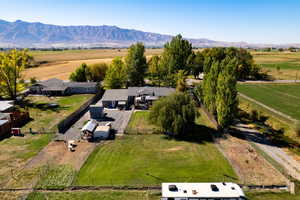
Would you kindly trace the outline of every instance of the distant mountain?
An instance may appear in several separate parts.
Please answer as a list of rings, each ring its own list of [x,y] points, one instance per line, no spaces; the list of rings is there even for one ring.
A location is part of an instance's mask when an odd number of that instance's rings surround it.
[[[33,23],[18,20],[14,22],[11,22],[0,20],[0,47],[36,47],[40,48],[53,47],[127,47],[133,43],[138,42],[142,42],[147,46],[161,47],[172,38],[172,36],[129,29],[125,29],[114,26],[109,26],[105,25],[101,26],[62,26],[45,24],[37,22]],[[235,43],[215,41],[207,39],[189,39],[192,43],[194,47],[203,47],[226,46],[249,47],[253,47],[253,45],[243,42],[235,42]]]

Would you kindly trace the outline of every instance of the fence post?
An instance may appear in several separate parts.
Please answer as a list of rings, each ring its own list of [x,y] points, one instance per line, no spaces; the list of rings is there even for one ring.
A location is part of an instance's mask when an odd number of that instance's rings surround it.
[[[291,194],[295,194],[295,183],[291,181],[290,181],[288,185],[288,189]]]

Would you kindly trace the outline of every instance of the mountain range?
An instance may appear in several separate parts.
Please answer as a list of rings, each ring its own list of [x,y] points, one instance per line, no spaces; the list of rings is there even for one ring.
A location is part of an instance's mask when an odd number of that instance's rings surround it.
[[[161,47],[173,37],[171,35],[167,35],[142,31],[131,29],[125,29],[114,26],[109,26],[105,25],[99,26],[64,26],[45,24],[38,22],[27,22],[19,20],[13,22],[9,22],[4,20],[0,20],[0,47],[13,48],[11,47],[30,48],[34,47],[37,48],[45,48],[54,47],[58,48],[67,47],[127,47],[136,42],[143,42],[148,47]],[[209,47],[222,46],[226,47],[230,46],[243,47],[254,47],[258,48],[274,46],[275,47],[287,47],[291,46],[300,47],[300,44],[273,45],[263,44],[251,44],[244,42],[225,42],[206,39],[194,39],[186,38],[192,43],[194,47]]]

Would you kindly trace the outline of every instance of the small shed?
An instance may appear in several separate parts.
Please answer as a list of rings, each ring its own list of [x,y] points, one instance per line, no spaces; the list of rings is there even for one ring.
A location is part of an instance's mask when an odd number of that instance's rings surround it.
[[[85,124],[81,130],[83,133],[93,133],[95,130],[97,126],[97,123],[95,121],[91,120],[92,121],[89,121]]]
[[[97,139],[107,139],[109,137],[110,133],[110,128],[112,127],[108,126],[98,126],[94,132],[94,133],[93,137]]]
[[[97,122],[96,122],[92,120],[89,121],[85,124],[81,130],[82,134],[82,138],[86,140],[89,140],[93,138],[93,134],[98,125]]]

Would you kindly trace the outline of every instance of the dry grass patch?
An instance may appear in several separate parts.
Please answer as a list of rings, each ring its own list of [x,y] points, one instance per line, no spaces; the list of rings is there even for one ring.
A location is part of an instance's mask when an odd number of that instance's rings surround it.
[[[248,141],[230,136],[228,136],[227,139],[220,140],[220,146],[233,166],[240,176],[242,183],[247,184],[269,185],[276,184],[285,184],[286,180],[284,176],[280,173],[269,163],[261,156],[256,151],[248,142]]]

